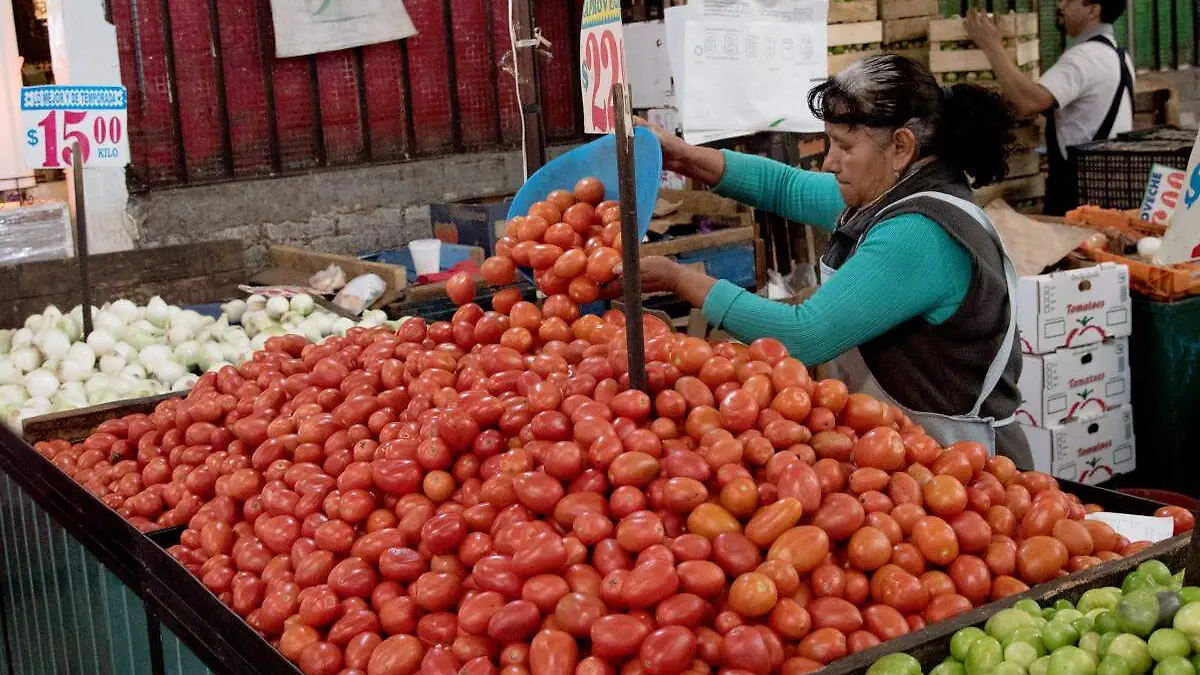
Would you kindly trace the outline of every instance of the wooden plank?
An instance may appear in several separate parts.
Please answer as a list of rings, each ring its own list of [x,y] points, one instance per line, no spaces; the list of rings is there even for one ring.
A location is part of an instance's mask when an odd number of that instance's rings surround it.
[[[975,191],[974,196],[976,202],[984,206],[996,199],[1002,199],[1010,203],[1037,199],[1045,196],[1045,176],[1039,175],[1006,180],[996,184],[983,187]]]
[[[882,41],[886,45],[904,41],[927,40],[929,35],[930,17],[923,16],[888,20],[883,21]]]
[[[929,57],[930,51],[926,48],[921,48],[900,49],[885,49],[885,52],[904,57],[928,67],[929,63]]]
[[[879,15],[881,19],[895,19],[936,15],[938,9],[936,0],[879,0]]]
[[[669,256],[709,248],[714,248],[754,239],[753,228],[749,227],[737,227],[704,234],[699,234],[681,237],[663,241],[641,244],[640,249],[642,257],[654,255]]]
[[[1011,147],[1021,149],[1035,149],[1043,144],[1042,134],[1043,118],[1039,118],[1032,123],[1024,124],[1014,127],[1014,141]]]
[[[402,266],[365,261],[351,256],[316,252],[288,246],[272,246],[269,250],[270,264],[275,267],[309,273],[314,273],[326,268],[331,264],[336,264],[345,272],[348,280],[363,274],[376,274],[387,284],[390,291],[403,290],[407,285],[406,269]]]
[[[836,24],[828,26],[828,46],[832,47],[854,45],[872,44],[882,42],[883,31],[882,22],[878,21],[867,21],[863,22]]]
[[[1024,14],[1010,13],[995,16],[995,21],[1003,37],[1010,38],[1020,35],[1037,35],[1037,15],[1030,13]],[[965,29],[965,20],[960,17],[944,19],[937,19],[930,22],[929,38],[933,41],[964,41],[971,40]]]
[[[976,49],[958,50],[942,50],[937,43],[931,43],[929,55],[929,68],[933,73],[956,72],[969,72],[992,71],[991,62],[984,51]]]
[[[22,425],[22,437],[30,444],[47,440],[60,439],[76,442],[84,439],[98,426],[104,421],[138,413],[150,413],[161,401],[184,396],[187,392],[173,392],[154,396],[113,402],[74,410],[58,412],[32,418],[25,420]]]
[[[1023,41],[1018,43],[1016,51],[1016,59],[1018,67],[1039,61],[1040,56],[1040,45],[1037,39]]]
[[[878,18],[878,9],[875,0],[836,0],[829,3],[828,23],[833,24],[872,21]]]

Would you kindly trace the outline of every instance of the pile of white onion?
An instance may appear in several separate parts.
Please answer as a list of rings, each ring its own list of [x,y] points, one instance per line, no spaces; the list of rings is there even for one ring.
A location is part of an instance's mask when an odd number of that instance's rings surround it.
[[[82,340],[82,309],[78,306],[65,315],[53,305],[27,318],[22,329],[0,331],[0,421],[18,430],[23,419],[49,413],[190,388],[202,372],[245,361],[273,335],[298,334],[315,343],[332,334],[343,334],[354,325],[377,326],[387,322],[383,311],[369,311],[358,323],[317,308],[308,294],[288,298],[253,295],[246,300],[234,300],[222,306],[222,314],[218,319],[168,304],[156,295],[144,307],[123,299],[93,309],[93,332]]]

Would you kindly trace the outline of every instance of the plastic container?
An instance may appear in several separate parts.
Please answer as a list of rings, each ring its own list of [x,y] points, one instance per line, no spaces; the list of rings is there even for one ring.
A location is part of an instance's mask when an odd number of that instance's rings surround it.
[[[1078,179],[1079,203],[1118,209],[1138,209],[1144,197],[1152,166],[1158,164],[1176,168],[1186,168],[1194,141],[1194,135],[1186,141],[1181,139],[1173,132],[1163,132],[1157,135],[1148,134],[1139,138],[1103,140],[1072,147],[1069,151],[1069,160]]]
[[[615,135],[607,135],[568,152],[549,162],[530,177],[514,198],[508,213],[508,218],[525,215],[534,203],[545,199],[550,192],[559,189],[572,190],[578,180],[589,176],[598,178],[605,185],[605,200],[616,200],[620,198],[616,158]],[[634,129],[634,164],[639,235],[645,237],[657,198],[662,169],[662,150],[657,137],[646,128],[640,127]]]
[[[1141,483],[1188,494],[1196,494],[1195,477],[1200,470],[1200,456],[1196,452],[1196,439],[1200,438],[1200,337],[1200,296],[1172,302],[1158,302],[1134,295],[1130,341],[1130,363],[1135,430],[1139,448],[1137,477]]]
[[[408,246],[417,275],[432,274],[440,271],[440,255],[442,243],[438,238],[413,240]]]

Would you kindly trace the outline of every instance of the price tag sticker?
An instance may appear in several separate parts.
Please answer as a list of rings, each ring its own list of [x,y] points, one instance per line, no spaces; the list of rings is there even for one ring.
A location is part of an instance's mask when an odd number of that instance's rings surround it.
[[[581,25],[580,43],[580,75],[585,133],[606,134],[615,131],[615,113],[611,92],[613,85],[627,83],[621,16],[621,4],[619,0],[585,0]]]
[[[123,167],[129,163],[129,147],[127,135],[127,91],[121,86],[56,86],[22,87],[21,100],[22,144],[27,165],[31,168],[55,169],[71,165],[71,147],[78,142],[85,167]]]

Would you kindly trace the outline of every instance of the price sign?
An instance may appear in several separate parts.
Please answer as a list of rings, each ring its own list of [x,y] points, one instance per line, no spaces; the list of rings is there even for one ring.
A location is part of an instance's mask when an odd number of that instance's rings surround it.
[[[585,0],[581,25],[580,50],[580,68],[585,133],[608,134],[615,130],[615,111],[611,97],[612,85],[627,83],[621,16],[621,0]]]
[[[124,86],[42,86],[22,88],[21,93],[21,117],[23,132],[22,144],[27,165],[32,168],[63,168],[71,164],[71,147],[77,142],[80,146],[84,167],[122,167],[129,163],[129,149],[127,135],[127,95]]]
[[[1171,217],[1171,222],[1163,241],[1159,257],[1167,264],[1182,262],[1200,257],[1200,133],[1191,154],[1182,189],[1182,198]]]

